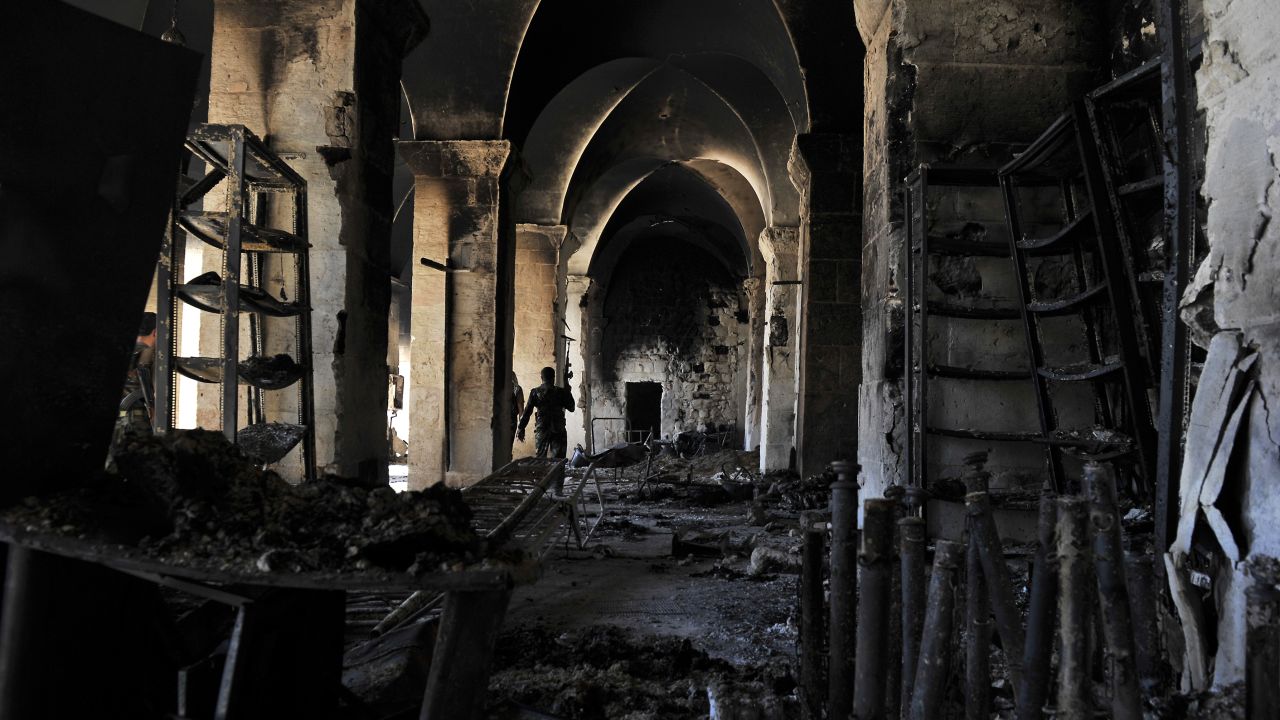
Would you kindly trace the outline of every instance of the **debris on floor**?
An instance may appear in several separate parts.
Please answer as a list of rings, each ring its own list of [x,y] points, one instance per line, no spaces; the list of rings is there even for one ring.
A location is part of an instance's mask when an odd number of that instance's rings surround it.
[[[523,707],[548,716],[572,720],[672,720],[706,718],[711,714],[713,697],[722,705],[748,696],[781,708],[790,708],[790,712],[769,717],[798,718],[794,681],[786,666],[738,667],[698,650],[688,639],[637,635],[608,625],[560,633],[552,629],[531,627],[510,631],[499,639],[490,686],[490,719],[518,718]]]
[[[20,531],[58,535],[134,548],[149,557],[169,563],[232,573],[385,571],[419,573],[477,560],[481,542],[470,523],[471,511],[459,492],[439,484],[421,492],[397,493],[386,486],[373,489],[334,477],[292,486],[273,472],[263,470],[217,432],[191,429],[157,437],[140,433],[128,437],[115,454],[119,472],[73,489],[25,501],[4,513],[3,520]]]

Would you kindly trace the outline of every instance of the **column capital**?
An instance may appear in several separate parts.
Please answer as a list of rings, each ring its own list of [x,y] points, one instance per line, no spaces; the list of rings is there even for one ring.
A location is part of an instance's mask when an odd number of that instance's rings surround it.
[[[415,178],[499,178],[513,159],[513,145],[507,140],[415,140],[397,142],[398,149]]]
[[[749,297],[753,296],[761,287],[763,282],[761,278],[755,277],[747,277],[742,282],[742,287],[744,291]]]
[[[766,228],[760,233],[759,244],[760,250],[767,264],[771,264],[777,261],[780,257],[788,254],[793,255],[799,251],[799,228],[787,226],[771,226]]]
[[[544,239],[552,249],[560,249],[568,234],[568,227],[564,225],[547,225],[532,223],[518,223],[516,226],[517,242],[521,242],[524,238],[535,237]]]

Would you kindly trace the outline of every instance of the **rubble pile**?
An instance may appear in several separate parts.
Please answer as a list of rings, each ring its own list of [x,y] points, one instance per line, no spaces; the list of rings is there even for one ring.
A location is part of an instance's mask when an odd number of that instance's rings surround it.
[[[372,488],[333,477],[292,486],[273,472],[263,470],[219,433],[194,429],[156,436],[137,434],[128,437],[116,453],[118,475],[107,475],[89,484],[40,498],[31,498],[3,513],[4,520],[15,528],[137,548],[146,556],[172,564],[236,573],[386,571],[420,573],[475,560],[481,543],[470,522],[472,513],[459,492],[439,485],[424,491],[398,494],[387,486]]]
[[[787,666],[737,667],[694,648],[688,639],[635,635],[613,626],[595,626],[561,634],[541,627],[523,628],[503,634],[498,643],[495,659],[495,671],[490,681],[489,718],[517,718],[524,708],[568,720],[671,720],[705,718],[710,714],[709,687],[722,697],[730,687],[738,693],[762,696],[780,706],[795,706],[793,692],[796,686]],[[532,646],[541,650],[535,654],[527,652]]]

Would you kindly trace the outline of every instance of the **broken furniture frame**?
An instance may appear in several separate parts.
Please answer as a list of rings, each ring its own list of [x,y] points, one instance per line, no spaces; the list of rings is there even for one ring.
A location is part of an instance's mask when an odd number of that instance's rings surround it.
[[[239,428],[239,384],[249,385],[250,405],[248,416],[250,424],[266,422],[261,391],[298,386],[298,422],[302,432],[304,478],[315,480],[316,468],[306,189],[306,181],[266,147],[264,143],[244,126],[205,124],[192,131],[184,145],[191,158],[204,163],[209,172],[178,192],[173,209],[171,230],[162,249],[157,283],[156,396],[155,429],[160,433],[175,427],[177,375],[220,385],[219,406],[223,434],[235,443]],[[268,384],[245,376],[240,360],[241,312],[249,315],[250,357],[265,354],[264,317],[295,318],[294,349],[298,370],[282,383]],[[180,357],[178,342],[179,307],[184,304],[220,317],[219,357]],[[202,285],[182,282],[186,238],[193,236],[221,252],[220,285]],[[262,265],[267,256],[293,260],[293,301],[275,299],[262,286]],[[267,226],[267,196],[281,199],[291,220],[288,231]],[[193,207],[220,185],[225,189],[224,210],[197,210]]]
[[[1198,52],[1186,48],[1186,28],[1172,3],[1164,3],[1161,33],[1166,53],[1086,95],[1085,104],[1101,156],[1101,169],[1109,202],[1115,210],[1116,231],[1127,264],[1134,268],[1131,291],[1139,310],[1154,406],[1156,445],[1154,453],[1154,511],[1157,547],[1166,550],[1175,530],[1176,512],[1171,509],[1170,492],[1175,496],[1192,390],[1189,370],[1196,360],[1203,362],[1204,352],[1191,344],[1185,325],[1179,320],[1179,304],[1193,265],[1202,260],[1203,245],[1197,236],[1201,212],[1195,191],[1199,184],[1192,126],[1195,115],[1193,87],[1190,109],[1180,97],[1168,97],[1173,83],[1188,91],[1187,76],[1199,61]]]
[[[212,713],[219,720],[274,717],[329,717],[337,708],[341,677],[345,592],[358,591],[395,593],[407,590],[444,593],[443,619],[435,647],[421,718],[472,720],[481,716],[493,647],[513,586],[537,581],[543,560],[563,527],[567,514],[549,493],[562,476],[560,461],[526,459],[509,464],[470,489],[466,496],[475,513],[474,524],[486,539],[488,560],[468,567],[414,575],[373,571],[357,573],[251,573],[172,565],[147,557],[136,549],[47,534],[35,534],[0,522],[0,539],[9,544],[11,558],[4,607],[5,632],[0,635],[0,707],[28,708],[38,718],[42,700],[19,681],[24,667],[43,667],[52,652],[65,651],[64,640],[95,636],[90,620],[73,613],[59,618],[44,618],[41,598],[84,576],[84,588],[99,587],[105,579],[123,575],[234,607],[236,618]],[[108,662],[114,648],[89,645],[77,652],[103,653],[102,674],[109,677],[135,675],[136,668]],[[266,663],[274,648],[283,648],[289,657]]]
[[[625,427],[626,417],[593,417],[591,421],[592,430],[591,435],[591,448],[590,453],[593,455],[597,453],[596,442],[596,422],[623,423],[622,431],[616,430],[607,430],[616,441],[624,443],[642,442],[651,434],[651,430],[638,430]],[[611,442],[610,446],[617,443]]]
[[[1197,150],[1198,100],[1194,74],[1202,60],[1203,43],[1191,43],[1186,0],[1166,0],[1158,3],[1160,16],[1156,24],[1162,51],[1160,74],[1163,187],[1164,205],[1165,264],[1161,298],[1161,353],[1156,425],[1157,433],[1155,507],[1157,553],[1166,551],[1175,532],[1182,454],[1191,404],[1191,355],[1193,348],[1186,326],[1179,318],[1179,302],[1202,255],[1207,253],[1207,243],[1199,242],[1203,216],[1199,201],[1202,171]],[[1164,563],[1156,562],[1156,575],[1163,577]]]

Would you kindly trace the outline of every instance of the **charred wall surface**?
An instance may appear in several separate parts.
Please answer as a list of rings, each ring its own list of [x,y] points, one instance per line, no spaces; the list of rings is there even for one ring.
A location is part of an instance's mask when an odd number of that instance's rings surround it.
[[[741,430],[749,329],[738,285],[715,259],[702,250],[678,241],[658,240],[630,249],[614,271],[604,302],[600,373],[592,393],[598,417],[625,415],[626,382],[657,382],[662,385],[661,434],[673,436],[677,432],[716,428],[722,425]],[[598,447],[604,438],[597,436]]]
[[[858,3],[859,26],[868,47],[865,68],[863,278],[863,377],[859,403],[859,456],[871,495],[904,477],[905,416],[901,390],[904,308],[904,221],[901,194],[904,177],[919,163],[994,167],[1009,158],[1014,147],[1032,140],[1105,74],[1107,33],[1101,26],[1106,6],[1096,2],[1068,4],[1039,0],[1015,4],[979,2],[932,3],[894,0]],[[952,405],[974,404],[981,396],[951,398]]]

